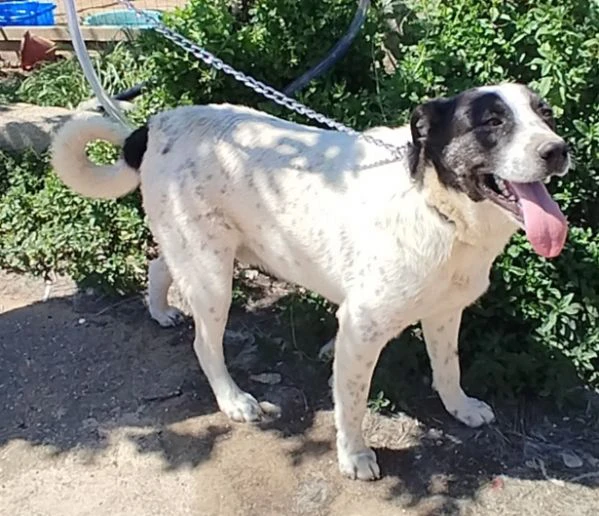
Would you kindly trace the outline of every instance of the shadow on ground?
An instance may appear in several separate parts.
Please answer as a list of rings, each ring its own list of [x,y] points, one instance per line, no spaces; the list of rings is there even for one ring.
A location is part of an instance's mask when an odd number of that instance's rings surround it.
[[[398,510],[416,510],[413,514],[488,514],[481,509],[468,513],[468,503],[477,501],[483,493],[501,492],[510,481],[534,481],[538,491],[586,485],[590,490],[599,485],[599,436],[593,414],[585,411],[569,416],[513,407],[498,410],[498,424],[475,430],[464,428],[447,415],[425,385],[420,400],[410,400],[409,406],[420,407],[409,415],[401,413],[388,417],[371,414],[364,425],[369,439],[377,450],[385,479],[375,484],[356,484],[337,477],[330,393],[328,387],[329,366],[285,339],[290,329],[273,306],[264,306],[249,313],[239,309],[233,311],[226,337],[227,358],[234,378],[255,396],[282,405],[284,414],[278,421],[255,428],[232,424],[217,409],[214,398],[193,354],[191,320],[174,329],[162,329],[150,320],[139,297],[122,300],[75,293],[19,304],[14,297],[18,289],[11,283],[9,295],[0,301],[5,311],[0,314],[0,453],[15,441],[50,450],[55,457],[83,449],[92,458],[112,445],[111,433],[125,429],[126,438],[138,454],[159,457],[167,471],[196,469],[226,456],[227,448],[243,447],[246,455],[235,450],[239,468],[247,469],[244,461],[260,462],[279,446],[288,466],[302,472],[298,488],[305,499],[300,506],[313,508],[311,514],[331,514],[342,493],[365,494]],[[580,514],[590,514],[596,507],[578,492]],[[3,275],[4,282],[20,282],[17,276]],[[313,481],[313,475],[324,475],[326,480]],[[273,458],[272,471],[276,479],[277,462]],[[291,508],[288,514],[305,513]]]

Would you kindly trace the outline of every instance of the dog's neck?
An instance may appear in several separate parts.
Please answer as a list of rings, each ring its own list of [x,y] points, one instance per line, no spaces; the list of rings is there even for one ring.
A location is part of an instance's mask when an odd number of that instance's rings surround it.
[[[407,160],[415,159],[419,168],[417,176],[412,178],[422,190],[425,197],[425,201],[439,216],[453,225],[456,239],[466,245],[488,249],[492,253],[500,254],[508,241],[518,228],[517,224],[502,210],[490,201],[475,202],[464,193],[442,184],[439,180],[437,172],[432,164],[426,162],[422,156],[415,155],[419,151],[413,147],[409,125],[397,127],[374,127],[365,132],[391,144],[404,146],[408,154]]]
[[[455,227],[455,238],[462,243],[476,247],[484,247],[490,249],[496,249],[499,253],[518,228],[517,224],[497,206],[493,205],[490,201],[474,202],[466,194],[445,186],[439,181],[437,172],[432,164],[424,167],[421,182],[421,187],[427,204]]]

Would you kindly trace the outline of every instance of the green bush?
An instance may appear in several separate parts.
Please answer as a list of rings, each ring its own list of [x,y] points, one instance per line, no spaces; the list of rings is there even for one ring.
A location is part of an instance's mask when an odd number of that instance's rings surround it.
[[[77,59],[69,59],[55,62],[44,66],[23,80],[16,91],[16,96],[19,101],[45,106],[57,106],[73,108],[83,101],[89,99],[93,94],[92,90],[85,78]],[[91,59],[100,80],[107,92],[113,94],[123,91],[148,78],[149,72],[146,65],[146,58],[134,48],[124,43],[120,42],[99,54],[93,55]],[[0,94],[0,104],[2,99]]]
[[[139,289],[146,275],[145,253],[150,251],[151,238],[145,224],[139,193],[117,201],[92,201],[78,196],[63,185],[52,171],[46,155],[40,156],[30,153],[18,156],[0,151],[0,266],[7,269],[46,276],[53,272],[68,274],[83,285],[96,286],[115,292],[124,293]],[[47,106],[60,106],[72,108],[93,95],[76,59],[68,59],[46,65],[24,79],[14,78],[0,83],[0,104],[18,101]],[[122,91],[148,78],[148,72],[143,55],[130,46],[120,42],[92,59],[104,86],[111,93]],[[96,144],[91,149],[91,156],[99,162],[107,162],[116,158],[115,150],[106,145]],[[144,117],[143,110],[134,117]]]
[[[599,55],[599,15],[596,1],[562,0],[520,0],[480,2],[473,0],[410,0],[406,2],[377,2],[348,55],[323,77],[310,84],[298,97],[311,107],[359,129],[380,124],[394,125],[405,122],[415,105],[428,97],[454,93],[471,86],[512,79],[532,85],[554,105],[560,131],[572,143],[578,163],[575,172],[550,187],[571,221],[570,241],[561,257],[550,262],[535,255],[522,235],[517,235],[493,268],[491,291],[465,314],[461,340],[464,382],[471,392],[509,396],[532,392],[561,400],[578,378],[599,387],[599,204],[597,184],[599,177],[599,75],[595,72]],[[1,265],[43,272],[56,268],[124,289],[139,281],[142,255],[148,240],[136,196],[114,203],[90,202],[65,192],[42,165],[31,164],[28,157],[0,166],[0,235]],[[250,3],[247,12],[232,13],[226,0],[191,0],[186,7],[167,17],[167,22],[234,66],[275,87],[284,87],[323,56],[345,31],[355,9],[355,0],[266,0]],[[306,121],[265,100],[227,76],[205,66],[159,36],[148,31],[136,44],[129,62],[128,86],[139,77],[152,79],[153,89],[141,102],[143,114],[186,103],[229,102],[251,105],[292,120]],[[394,399],[428,367],[417,330],[401,336],[402,345],[388,347],[374,385]],[[55,84],[41,72],[20,92],[32,99]],[[400,368],[405,381],[398,384],[395,368]],[[77,91],[85,91],[73,77]]]
[[[29,153],[17,157],[0,151],[0,268],[46,276],[53,272],[68,274],[83,285],[95,286],[102,285],[120,293],[138,289],[146,273],[145,253],[150,239],[137,193],[119,201],[93,201],[80,197],[64,186],[51,170],[47,157]],[[104,149],[95,149],[94,158],[104,162],[107,157]]]

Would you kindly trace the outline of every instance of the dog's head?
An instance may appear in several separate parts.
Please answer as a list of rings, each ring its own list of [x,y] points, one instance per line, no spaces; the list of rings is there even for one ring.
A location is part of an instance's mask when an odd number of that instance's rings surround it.
[[[411,119],[411,128],[414,151],[411,163],[412,174],[418,175],[424,166],[433,165],[441,183],[466,195],[474,202],[492,202],[525,228],[527,236],[537,253],[548,258],[558,255],[564,244],[567,232],[567,223],[558,206],[551,198],[543,183],[566,173],[571,163],[567,144],[556,133],[551,107],[527,87],[519,84],[502,84],[471,89],[452,97],[435,99],[416,108]]]

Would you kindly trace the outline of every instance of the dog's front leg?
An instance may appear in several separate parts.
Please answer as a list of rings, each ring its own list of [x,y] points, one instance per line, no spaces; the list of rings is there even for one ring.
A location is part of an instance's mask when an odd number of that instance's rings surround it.
[[[336,336],[333,369],[333,393],[335,404],[335,420],[337,431],[337,449],[340,472],[353,479],[372,480],[380,477],[380,471],[374,451],[365,445],[362,433],[362,424],[367,406],[367,400],[372,374],[380,353],[386,342],[382,333],[377,327],[376,323],[363,308],[351,309],[346,302],[339,309],[337,315],[339,322],[339,330]]]
[[[494,420],[493,410],[485,403],[475,398],[468,397],[461,388],[460,381],[460,370],[458,348],[458,337],[462,311],[459,311],[437,315],[422,320],[422,327],[428,354],[430,359],[433,376],[433,387],[438,393],[447,411],[459,420],[471,427],[476,427]]]

